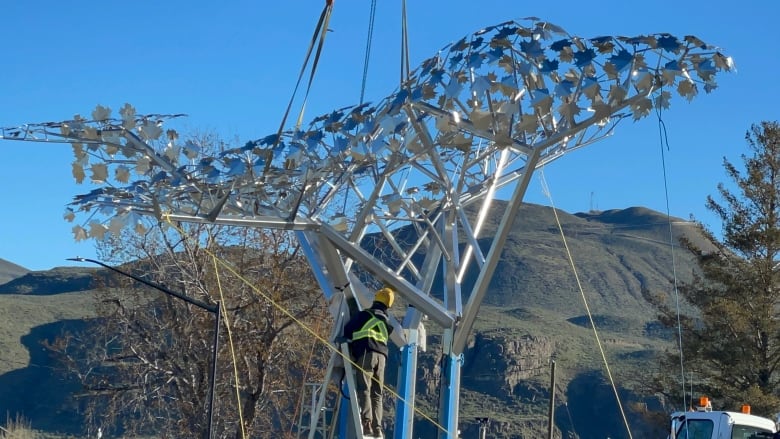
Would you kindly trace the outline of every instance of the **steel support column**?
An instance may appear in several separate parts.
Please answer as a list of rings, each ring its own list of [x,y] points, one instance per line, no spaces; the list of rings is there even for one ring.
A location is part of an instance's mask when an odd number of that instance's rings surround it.
[[[418,349],[420,348],[420,336],[421,314],[412,307],[408,307],[403,324],[407,342],[401,349],[401,357],[398,374],[397,389],[399,397],[396,403],[396,417],[394,427],[394,439],[400,439],[413,438],[413,430],[416,390]]]
[[[348,438],[349,426],[351,413],[350,410],[350,402],[348,398],[344,397],[344,392],[348,390],[346,390],[346,384],[341,386],[341,400],[338,421],[338,438]]]
[[[442,390],[439,414],[439,420],[446,431],[440,431],[438,435],[439,439],[458,439],[458,423],[459,399],[461,368],[464,356],[450,352],[444,354],[442,361],[442,368],[441,375],[442,383],[440,389]]]
[[[407,336],[409,343],[401,348],[401,363],[399,369],[399,373],[397,389],[399,396],[396,405],[396,419],[394,429],[394,439],[404,439],[412,437],[414,417],[415,397],[416,386],[417,352],[418,345],[417,340],[417,329],[410,329]]]

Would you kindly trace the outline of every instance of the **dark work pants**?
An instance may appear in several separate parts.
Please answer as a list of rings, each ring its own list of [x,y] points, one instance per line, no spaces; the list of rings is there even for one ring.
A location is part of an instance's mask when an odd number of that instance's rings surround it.
[[[356,361],[361,370],[356,371],[356,382],[358,399],[361,410],[361,418],[363,421],[370,420],[372,427],[376,429],[381,427],[382,416],[383,412],[382,393],[386,360],[385,356],[379,353],[373,351],[367,350],[363,356]]]

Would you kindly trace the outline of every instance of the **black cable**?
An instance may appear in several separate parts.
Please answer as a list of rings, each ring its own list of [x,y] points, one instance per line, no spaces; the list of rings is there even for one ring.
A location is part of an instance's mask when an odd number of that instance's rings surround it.
[[[350,399],[349,395],[344,393],[344,384],[343,382],[346,376],[346,370],[342,368],[342,372],[341,377],[339,381],[339,387],[342,397],[348,400]]]
[[[657,105],[656,113],[659,125],[659,133],[664,184],[664,189],[666,204],[667,221],[669,228],[669,244],[671,254],[674,286],[674,293],[676,306],[678,337],[680,359],[681,381],[683,405],[681,410],[686,410],[687,405],[685,389],[685,380],[684,355],[682,341],[682,330],[680,312],[680,306],[678,286],[678,281],[676,271],[676,260],[674,250],[674,240],[671,216],[669,202],[668,180],[666,166],[666,161],[664,151],[664,145],[669,151],[668,136],[665,124],[661,116],[661,106]],[[664,99],[662,94],[661,99]]]

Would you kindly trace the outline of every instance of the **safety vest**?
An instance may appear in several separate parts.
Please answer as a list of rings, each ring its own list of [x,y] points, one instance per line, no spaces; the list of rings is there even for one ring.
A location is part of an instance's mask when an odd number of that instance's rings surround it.
[[[376,317],[369,311],[367,311],[372,317],[363,325],[361,329],[353,333],[352,338],[353,341],[365,338],[369,338],[381,343],[387,344],[388,338],[388,333],[387,328],[384,322]]]

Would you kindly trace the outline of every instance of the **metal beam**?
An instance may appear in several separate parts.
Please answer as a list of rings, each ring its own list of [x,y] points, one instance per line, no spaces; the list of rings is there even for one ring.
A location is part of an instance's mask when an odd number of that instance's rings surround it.
[[[504,244],[508,236],[532,176],[535,165],[539,158],[541,149],[536,149],[528,159],[525,173],[515,189],[502,218],[483,267],[478,277],[468,301],[464,309],[463,317],[455,332],[452,347],[454,353],[462,353],[467,341],[478,312],[503,250]]]
[[[398,387],[401,398],[397,401],[396,406],[395,439],[406,439],[414,437],[413,432],[416,391],[417,363],[418,353],[421,348],[420,343],[425,342],[424,326],[422,326],[422,315],[418,310],[410,306],[404,318],[403,327],[406,333],[407,345],[402,348],[398,376]],[[422,267],[422,273],[435,273],[442,259],[442,247],[431,242],[426,252]],[[430,293],[435,276],[428,275],[421,279],[417,286],[423,292]]]
[[[442,371],[441,396],[441,401],[439,415],[439,420],[446,431],[440,431],[439,436],[440,439],[459,439],[458,430],[459,408],[460,373],[463,360],[463,355],[451,353],[444,353],[445,358],[443,362],[445,370]]]
[[[418,346],[417,340],[419,335],[417,327],[406,329],[408,343],[401,348],[401,357],[399,369],[399,378],[397,386],[399,398],[396,404],[396,421],[394,427],[394,439],[405,439],[413,437],[413,430],[414,412],[416,392],[416,378]],[[411,310],[412,313],[419,314],[416,310]]]
[[[214,224],[244,227],[299,231],[316,231],[322,224],[305,218],[297,218],[292,222],[282,218],[268,216],[248,217],[217,216],[213,221],[204,215],[192,215],[173,213],[163,213],[161,218],[160,213],[153,210],[137,209],[132,209],[132,212],[148,216],[158,217],[158,219],[166,219],[173,221],[206,224]]]
[[[334,246],[354,260],[364,268],[392,287],[412,305],[426,315],[443,328],[449,328],[454,324],[455,318],[441,305],[429,296],[422,295],[416,288],[403,278],[390,271],[384,264],[371,255],[348,240],[342,235],[327,224],[322,224],[319,231],[332,242]]]

